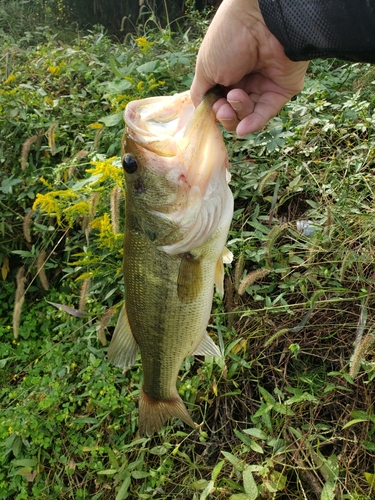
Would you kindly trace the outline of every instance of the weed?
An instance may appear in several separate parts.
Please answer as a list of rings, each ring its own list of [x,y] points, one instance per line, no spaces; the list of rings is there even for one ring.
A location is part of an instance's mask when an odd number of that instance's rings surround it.
[[[0,499],[103,499],[146,498],[171,499],[321,499],[370,500],[374,495],[374,419],[373,410],[375,366],[373,362],[374,260],[374,210],[373,167],[375,154],[373,78],[370,66],[321,61],[312,62],[305,88],[263,131],[243,139],[224,132],[230,154],[235,211],[228,244],[235,257],[235,266],[226,273],[226,298],[215,297],[209,328],[225,355],[224,359],[187,357],[179,376],[178,389],[196,420],[205,422],[196,432],[187,433],[180,422],[165,426],[159,435],[142,439],[137,436],[137,404],[141,380],[140,362],[124,374],[107,363],[106,350],[124,294],[121,276],[123,211],[123,179],[118,158],[124,106],[131,99],[185,90],[192,80],[191,68],[198,43],[197,25],[177,41],[169,29],[160,29],[150,22],[127,38],[127,47],[112,44],[99,29],[67,46],[47,33],[44,44],[17,48],[17,58],[2,68],[3,87],[0,96],[4,132],[0,141],[0,160],[3,166],[0,188],[0,263],[3,281],[0,290]],[[15,49],[10,40],[3,47],[9,63]],[[38,270],[45,272],[43,291],[35,279]],[[14,303],[19,310],[25,297],[21,313],[13,315]],[[12,286],[18,272],[18,291]]]

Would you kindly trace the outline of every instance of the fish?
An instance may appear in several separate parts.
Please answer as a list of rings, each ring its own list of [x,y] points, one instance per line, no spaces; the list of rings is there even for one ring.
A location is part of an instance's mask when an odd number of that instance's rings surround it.
[[[123,270],[125,286],[125,298],[108,351],[108,360],[125,371],[133,366],[140,350],[143,373],[143,380],[139,398],[139,435],[150,435],[161,430],[167,419],[176,417],[193,428],[197,427],[178,393],[176,385],[179,371],[184,359],[190,355],[221,356],[221,352],[207,332],[215,286],[223,295],[224,263],[231,262],[232,254],[225,246],[233,214],[233,195],[228,185],[230,178],[227,153],[220,129],[216,123],[212,106],[219,96],[214,92],[208,93],[198,107],[194,108],[188,91],[170,96],[153,97],[129,102],[124,112],[125,130],[122,140],[121,160],[125,176],[125,213]]]

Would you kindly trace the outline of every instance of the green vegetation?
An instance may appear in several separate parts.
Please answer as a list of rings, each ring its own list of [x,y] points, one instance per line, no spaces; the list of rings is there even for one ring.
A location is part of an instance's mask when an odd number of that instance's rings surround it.
[[[123,179],[118,160],[123,110],[129,100],[187,90],[191,82],[195,56],[206,22],[196,14],[189,14],[184,32],[176,35],[149,22],[122,45],[112,43],[100,28],[67,44],[44,28],[27,34],[29,40],[16,43],[3,32],[0,71],[0,165],[0,499],[84,499],[97,500],[149,499],[240,500],[273,499],[370,500],[375,497],[374,332],[374,242],[375,72],[371,66],[319,60],[311,64],[305,88],[266,129],[243,140],[224,132],[230,157],[236,208],[228,244],[236,259],[227,270],[225,299],[215,296],[209,330],[226,355],[225,363],[211,358],[191,357],[184,362],[177,385],[195,420],[203,425],[194,433],[175,420],[156,437],[137,437],[137,404],[142,374],[140,361],[125,375],[107,362],[106,353],[123,297],[122,270]],[[52,302],[86,311],[84,315],[73,316],[47,303]]]

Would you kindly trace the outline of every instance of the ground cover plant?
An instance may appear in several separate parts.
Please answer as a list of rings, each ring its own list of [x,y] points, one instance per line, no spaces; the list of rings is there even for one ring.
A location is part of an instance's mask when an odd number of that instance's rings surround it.
[[[37,44],[17,44],[2,34],[0,109],[1,135],[0,222],[0,368],[0,499],[228,499],[235,500],[276,499],[369,500],[375,497],[374,334],[374,242],[375,72],[371,66],[331,61],[312,62],[304,90],[261,132],[242,139],[223,131],[230,156],[235,210],[228,246],[236,258],[227,272],[225,298],[215,296],[209,331],[225,355],[223,359],[188,357],[180,373],[178,389],[195,420],[203,425],[194,433],[175,420],[154,437],[137,437],[137,404],[142,374],[140,362],[125,374],[107,362],[106,353],[123,297],[121,270],[124,190],[119,154],[123,108],[132,99],[183,91],[190,86],[195,54],[206,23],[202,17],[195,17],[177,37],[151,20],[121,44],[113,44],[100,29],[66,44],[46,30],[37,31]],[[67,306],[57,310],[50,302]]]

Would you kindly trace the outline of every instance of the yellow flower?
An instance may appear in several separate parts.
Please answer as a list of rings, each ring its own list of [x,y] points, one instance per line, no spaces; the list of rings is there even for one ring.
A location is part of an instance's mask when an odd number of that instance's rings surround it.
[[[51,189],[53,189],[53,186],[46,180],[45,180],[43,176],[39,178],[39,181],[43,183],[46,186]]]
[[[11,434],[12,434],[13,430],[14,429],[10,426],[8,429],[8,433]]]
[[[69,189],[67,190],[60,190],[54,191],[44,194],[37,193],[35,201],[33,205],[33,210],[35,210],[39,207],[41,211],[48,215],[55,216],[59,225],[61,225],[61,221],[62,209],[65,208],[61,202],[63,200],[69,202],[73,199],[78,197],[78,194]]]
[[[122,188],[123,182],[123,173],[122,169],[113,165],[114,160],[117,160],[117,157],[112,157],[102,161],[92,161],[91,163],[95,168],[87,169],[86,172],[90,173],[94,176],[96,175],[100,175],[97,181],[96,181],[91,184],[92,186],[96,184],[104,181],[108,179],[113,181]]]
[[[52,65],[48,67],[48,71],[49,71],[51,75],[55,76],[59,76],[63,71],[65,67],[66,66],[64,62],[58,65]]]
[[[143,81],[139,81],[137,85],[137,89],[140,91],[143,90],[144,86],[144,82]]]
[[[105,126],[101,123],[95,122],[97,123],[93,123],[89,125],[88,124],[88,128],[95,129],[101,129]]]
[[[80,201],[64,209],[64,215],[66,218],[68,222],[70,227],[72,227],[75,220],[77,216],[88,216],[90,211],[89,204],[87,201]]]
[[[165,85],[165,81],[158,81],[154,78],[152,77],[148,79],[148,83],[149,91],[150,91],[158,87]]]
[[[149,51],[152,47],[154,43],[149,41],[144,37],[138,37],[140,38],[136,38],[135,40],[142,53],[145,53]]]
[[[93,220],[90,224],[91,228],[99,230],[100,247],[106,247],[113,250],[117,241],[123,241],[123,234],[120,233],[114,234],[112,224],[108,213],[105,213],[104,215]]]
[[[4,85],[6,85],[10,83],[16,79],[16,76],[14,74],[10,74],[4,82]]]

